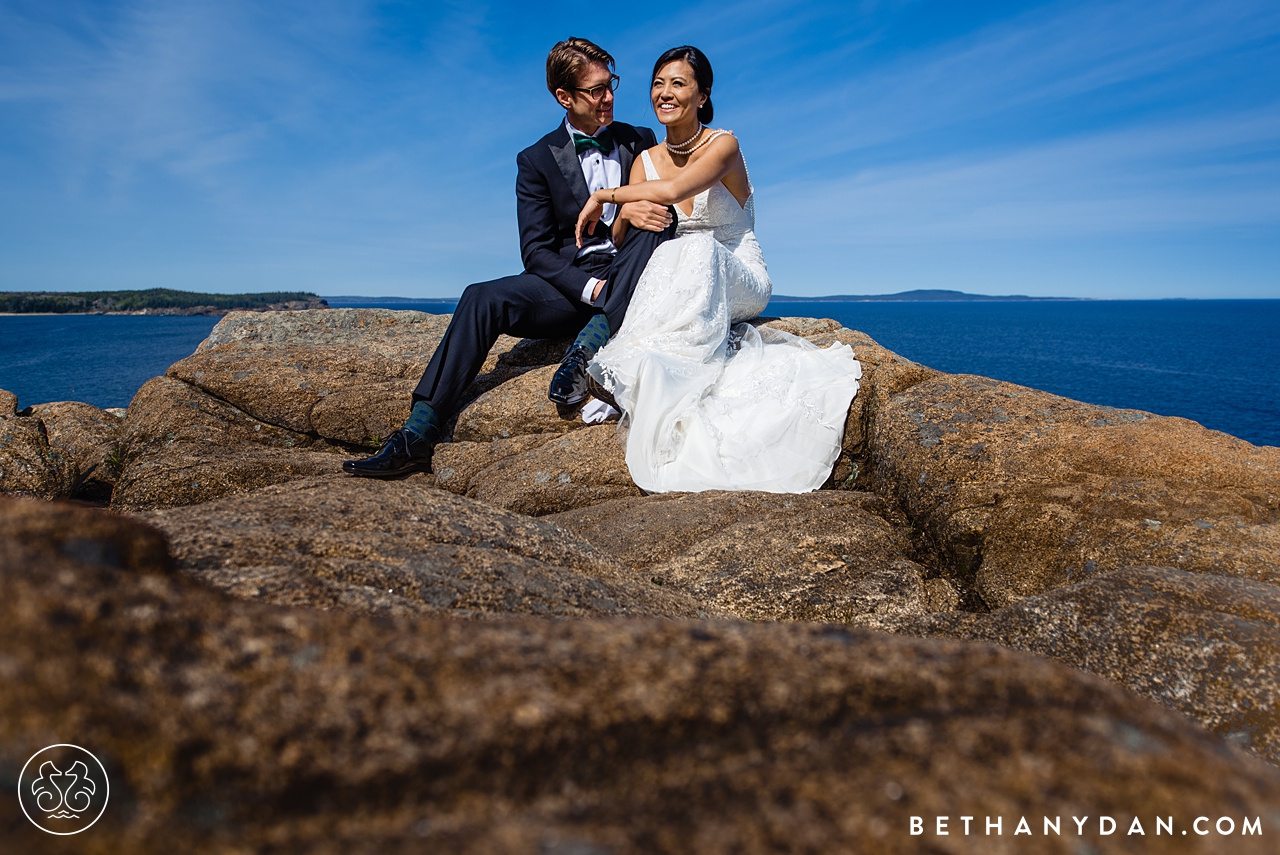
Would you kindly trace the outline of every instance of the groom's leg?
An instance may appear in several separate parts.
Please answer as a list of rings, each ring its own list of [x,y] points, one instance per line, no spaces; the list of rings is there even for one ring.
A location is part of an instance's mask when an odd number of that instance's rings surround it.
[[[442,424],[454,415],[466,389],[475,378],[499,335],[533,338],[551,338],[573,336],[590,318],[593,310],[584,304],[572,301],[540,277],[525,273],[469,286],[463,292],[448,328],[414,392],[414,401],[426,401]]]
[[[660,233],[640,229],[629,230],[623,243],[613,260],[606,281],[604,298],[602,306],[609,325],[610,335],[616,334],[621,327],[637,283],[651,256],[660,244],[674,237],[677,219],[673,211],[671,226]]]
[[[588,364],[595,354],[621,327],[638,280],[657,246],[675,235],[675,216],[673,212],[673,224],[661,233],[638,229],[629,232],[621,248],[605,269],[592,274],[606,281],[600,303],[604,314],[594,316],[581,331],[553,376],[548,391],[548,397],[560,407],[561,417],[572,418],[576,407],[585,401],[589,393]]]
[[[357,477],[392,478],[418,471],[429,471],[434,449],[442,438],[442,428],[457,410],[465,390],[475,378],[497,337],[505,332],[520,337],[555,337],[571,335],[591,317],[591,308],[573,302],[539,277],[524,274],[467,287],[448,327],[414,393],[414,404],[404,427],[391,434],[377,453],[365,459],[344,461],[342,470]]]

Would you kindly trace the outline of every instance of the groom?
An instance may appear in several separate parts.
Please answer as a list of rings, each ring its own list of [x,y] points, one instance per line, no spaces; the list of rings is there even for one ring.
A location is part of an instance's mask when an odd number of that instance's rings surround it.
[[[407,422],[371,457],[343,462],[344,471],[357,476],[387,478],[429,468],[434,448],[499,334],[531,339],[578,336],[552,380],[549,398],[570,409],[586,399],[586,366],[597,349],[621,326],[634,287],[655,248],[674,233],[672,210],[647,201],[606,207],[597,229],[578,248],[574,234],[578,216],[591,193],[627,183],[633,160],[657,142],[652,130],[613,121],[614,93],[618,83],[613,56],[586,39],[570,38],[553,46],[547,60],[547,88],[567,113],[564,123],[519,154],[516,190],[523,273],[466,287],[448,327],[413,395],[413,407]],[[620,218],[631,227],[621,249],[610,240],[610,226]]]

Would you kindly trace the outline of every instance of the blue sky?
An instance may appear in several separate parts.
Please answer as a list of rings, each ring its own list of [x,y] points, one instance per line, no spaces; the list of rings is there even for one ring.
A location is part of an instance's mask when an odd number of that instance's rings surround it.
[[[1097,297],[1280,297],[1280,5],[1273,0],[1071,3],[955,2],[589,4],[575,22],[567,4],[179,1],[103,3],[0,1],[0,290],[82,290],[165,287],[224,292],[303,289],[328,294],[455,297],[466,284],[519,270],[513,191],[516,152],[552,128],[562,116],[543,85],[545,53],[567,34],[591,37],[613,52],[619,63],[618,119],[657,127],[647,100],[647,74],[660,51],[683,42],[700,46],[715,64],[717,123],[738,133],[757,189],[758,231],[778,294],[884,293],[915,288]]]

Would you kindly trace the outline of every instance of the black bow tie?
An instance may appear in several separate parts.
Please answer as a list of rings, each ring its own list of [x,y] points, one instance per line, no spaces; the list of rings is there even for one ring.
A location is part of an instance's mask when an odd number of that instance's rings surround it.
[[[577,133],[572,134],[576,154],[580,155],[585,151],[593,149],[600,151],[602,155],[607,155],[614,150],[614,142],[611,129],[606,128],[593,137]]]

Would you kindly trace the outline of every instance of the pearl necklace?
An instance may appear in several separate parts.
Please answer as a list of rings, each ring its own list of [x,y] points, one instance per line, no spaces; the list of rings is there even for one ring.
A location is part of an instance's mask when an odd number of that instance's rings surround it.
[[[727,131],[721,130],[715,130],[707,135],[685,155],[687,156],[691,154],[720,136],[728,133]]]
[[[686,140],[680,143],[674,144],[668,140],[664,141],[667,148],[671,154],[686,155],[697,149],[700,145],[696,143],[705,128],[705,125],[699,124],[699,127],[695,134]]]

